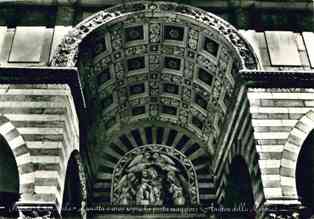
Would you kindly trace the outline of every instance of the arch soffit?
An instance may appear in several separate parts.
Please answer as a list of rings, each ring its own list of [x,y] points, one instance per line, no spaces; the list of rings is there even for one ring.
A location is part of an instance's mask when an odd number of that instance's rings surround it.
[[[252,48],[236,29],[222,19],[208,12],[190,6],[173,3],[159,2],[136,2],[124,5],[120,5],[101,11],[83,21],[79,24],[67,35],[59,46],[53,59],[51,65],[56,66],[75,66],[77,62],[80,44],[86,38],[105,24],[110,24],[120,22],[133,17],[161,17],[169,18],[169,23],[171,23],[171,18],[177,16],[199,28],[208,38],[212,38],[218,41],[226,47],[227,56],[230,56],[230,60],[236,60],[236,69],[246,69],[250,68],[254,69],[258,68],[258,62],[256,57]],[[204,136],[204,141],[209,141],[217,135],[219,127],[218,123],[222,123],[227,106],[230,101],[234,88],[234,81],[233,76],[229,68],[229,59],[227,59],[228,69],[226,64],[221,64],[222,67],[217,68],[217,72],[228,72],[225,77],[217,73],[217,78],[213,86],[217,94],[210,96],[208,90],[208,85],[204,86],[204,82],[194,83],[197,87],[195,92],[185,94],[192,99],[196,92],[201,93],[206,97],[198,99],[203,100],[208,100],[212,98],[212,101],[208,101],[207,108],[211,109],[206,112],[198,107],[192,112],[198,115],[194,117],[198,120],[191,126],[195,126],[196,122],[206,120],[217,123],[213,132],[209,132],[206,128],[200,128],[194,127],[192,131],[198,134],[198,136]],[[202,64],[209,68],[213,65],[213,60],[209,60],[205,57],[206,60]],[[163,98],[167,101],[171,100],[173,105],[177,104],[177,100],[172,97]],[[176,74],[172,74],[170,80],[182,80]],[[226,78],[226,90],[221,88],[222,80]],[[111,114],[107,114],[108,120],[112,117]],[[226,104],[222,103],[222,99],[226,100]],[[206,114],[211,114],[216,116],[211,117]],[[192,78],[191,82],[198,80]],[[184,113],[184,119],[188,119]],[[146,94],[148,89],[144,88]],[[193,123],[191,120],[186,123]],[[220,105],[218,107],[211,105]],[[180,92],[183,88],[179,88]],[[113,100],[114,103],[118,101]]]
[[[62,188],[63,192],[62,190],[62,195],[64,195],[64,186],[67,176],[68,171],[70,167],[69,165],[71,160],[75,161],[76,159],[80,159],[80,155],[78,150],[76,149],[72,150],[68,155],[66,160],[65,161],[66,165],[64,166],[66,167],[65,170],[63,177],[62,183],[63,182],[62,186],[63,186]]]
[[[83,21],[74,28],[63,40],[57,49],[51,63],[52,66],[69,67],[75,66],[77,62],[80,43],[89,35],[105,24],[124,19],[133,15],[141,14],[158,17],[162,13],[173,16],[173,15],[177,15],[212,33],[226,44],[237,62],[239,69],[258,69],[258,61],[251,46],[239,33],[235,28],[220,18],[208,12],[190,6],[173,3],[159,2],[135,2],[116,6],[99,12]]]
[[[22,136],[9,119],[4,116],[0,116],[0,136],[1,134],[8,144],[14,156],[17,165],[19,178],[20,190],[23,185],[24,184],[30,184],[28,183],[34,184],[34,177],[32,178],[30,183],[29,181],[24,183],[24,179],[22,176],[23,175],[21,169],[25,162],[23,160],[28,160],[30,161],[30,154],[28,150],[28,148]],[[18,158],[22,155],[16,150],[21,147],[25,147],[27,150],[27,152],[23,154],[25,159],[21,160],[21,159]]]
[[[73,30],[68,33],[58,47],[54,56],[50,64],[53,66],[62,67],[74,67],[77,62],[79,46],[80,44],[88,35],[101,26],[115,20],[119,20],[137,13],[142,13],[147,16],[159,16],[162,12],[172,17],[174,14],[183,17],[201,27],[215,33],[218,37],[222,37],[226,43],[228,43],[234,50],[240,63],[239,69],[258,69],[259,67],[257,56],[255,54],[253,48],[240,34],[234,27],[222,19],[215,15],[200,9],[191,6],[165,2],[136,2],[123,5],[118,5],[99,12],[86,19],[77,25]]]

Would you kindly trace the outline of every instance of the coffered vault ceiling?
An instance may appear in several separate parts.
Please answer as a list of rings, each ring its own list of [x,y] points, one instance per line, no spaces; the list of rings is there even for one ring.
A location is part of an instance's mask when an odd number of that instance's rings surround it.
[[[118,19],[100,27],[84,41],[80,49],[80,67],[84,72],[88,72],[88,78],[83,76],[83,84],[95,82],[103,109],[104,120],[109,130],[115,126],[144,119],[166,121],[187,129],[196,135],[204,142],[209,142],[219,135],[224,116],[232,97],[235,85],[234,76],[240,61],[232,54],[234,53],[216,32],[206,30],[190,21],[179,16],[171,16],[164,14],[154,17],[140,13],[132,16],[127,17],[122,20]]]
[[[238,34],[235,29],[219,18],[195,8],[170,3],[158,2],[154,3],[142,2],[116,7],[97,14],[81,24],[65,39],[52,63],[57,66],[70,66],[76,63],[75,47],[79,45],[78,54],[78,63],[90,118],[89,141],[90,152],[95,154],[94,166],[98,171],[95,175],[105,175],[111,177],[114,165],[104,162],[102,157],[113,156],[114,146],[115,142],[120,142],[120,148],[145,145],[142,140],[146,138],[146,144],[160,144],[178,147],[175,143],[169,143],[169,134],[157,136],[154,141],[148,142],[145,127],[153,129],[173,130],[177,133],[185,133],[195,143],[187,145],[185,150],[195,146],[196,150],[189,149],[198,154],[185,156],[202,157],[201,165],[206,166],[207,173],[210,173],[210,160],[214,153],[217,140],[221,132],[224,120],[236,89],[237,73],[239,69],[248,68],[256,68],[256,62],[248,46]],[[208,190],[201,197],[210,197]],[[176,140],[181,142],[182,134]],[[118,153],[120,159],[124,153]]]

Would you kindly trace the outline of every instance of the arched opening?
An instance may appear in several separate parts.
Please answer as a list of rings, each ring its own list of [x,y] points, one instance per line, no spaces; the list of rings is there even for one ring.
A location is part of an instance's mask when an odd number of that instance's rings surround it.
[[[314,212],[314,152],[313,148],[314,144],[314,130],[312,130],[304,142],[299,153],[296,169],[296,180],[297,192],[301,202],[306,207],[309,214],[312,215]]]
[[[69,161],[68,162],[65,181],[63,198],[62,207],[61,213],[62,217],[67,217],[79,214],[80,212],[82,196],[81,193],[81,186],[80,182],[79,169],[77,161],[77,156],[79,156],[79,152],[75,151],[71,154]]]
[[[191,160],[199,177],[200,204],[208,205],[215,197],[213,178],[210,173],[212,170],[204,160],[203,149],[212,157],[229,110],[233,106],[240,82],[238,72],[242,69],[258,69],[258,62],[251,47],[231,25],[215,15],[194,7],[174,3],[142,1],[123,4],[99,12],[77,25],[65,38],[50,65],[57,66],[78,67],[87,109],[86,128],[86,147],[92,158],[91,165],[93,204],[111,204],[109,196],[105,197],[110,191],[112,176],[117,160],[137,146],[151,144],[174,146]],[[168,181],[171,176],[162,171],[155,165],[147,165],[147,171],[134,174],[141,183],[147,179],[147,175],[153,179],[158,171]],[[134,197],[130,201],[119,196],[117,203],[131,204]],[[126,180],[133,181],[134,175],[124,174]],[[125,189],[129,184],[122,181],[120,187]],[[120,135],[126,127],[130,127],[126,135]],[[180,165],[168,157],[175,165],[180,170]],[[169,205],[174,205],[174,198],[170,198]],[[177,127],[174,132],[168,128],[173,126]],[[165,193],[170,193],[167,188],[163,188]],[[181,180],[177,184],[183,188]],[[191,136],[192,142],[185,136]],[[122,136],[115,139],[111,136]],[[147,129],[140,128],[147,125]]]
[[[253,218],[251,213],[254,208],[254,199],[249,171],[246,163],[244,159],[240,156],[234,157],[230,167],[230,173],[227,179],[227,187],[225,193],[226,195],[224,201],[224,207],[229,208],[233,208],[239,212],[235,212],[236,218]]]
[[[13,153],[8,143],[1,134],[0,137],[0,152],[1,150],[0,157],[0,206],[5,207],[0,210],[0,215],[5,216],[9,214],[10,210],[14,205],[14,203],[20,198],[19,191],[19,175],[16,161]]]

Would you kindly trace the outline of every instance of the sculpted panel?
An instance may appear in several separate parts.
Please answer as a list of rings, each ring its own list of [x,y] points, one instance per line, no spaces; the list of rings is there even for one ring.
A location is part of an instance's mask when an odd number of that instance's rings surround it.
[[[186,159],[184,155],[175,149],[170,147],[159,145],[147,145],[135,149],[125,155],[118,163],[115,168],[113,176],[112,193],[112,203],[119,205],[129,205],[172,206],[184,206],[198,203],[198,197],[196,176],[191,162]]]

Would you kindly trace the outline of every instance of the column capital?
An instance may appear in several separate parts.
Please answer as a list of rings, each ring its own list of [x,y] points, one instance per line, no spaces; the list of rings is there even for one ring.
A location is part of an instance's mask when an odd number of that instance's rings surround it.
[[[43,204],[24,204],[20,203],[16,205],[16,209],[19,213],[19,215],[18,219],[47,219],[58,218],[61,216],[60,215],[55,205]]]
[[[302,206],[300,202],[294,202],[293,204],[292,200],[291,200],[287,202],[287,200],[283,200],[282,202],[278,201],[275,203],[269,204],[271,203],[267,202],[264,205],[264,209],[266,213],[266,218],[271,219],[299,219],[300,217],[301,212],[304,207]]]
[[[287,214],[278,213],[278,212],[276,213],[272,213],[266,214],[267,216],[267,218],[272,219],[298,219],[300,218],[300,214],[296,212],[291,213]]]

